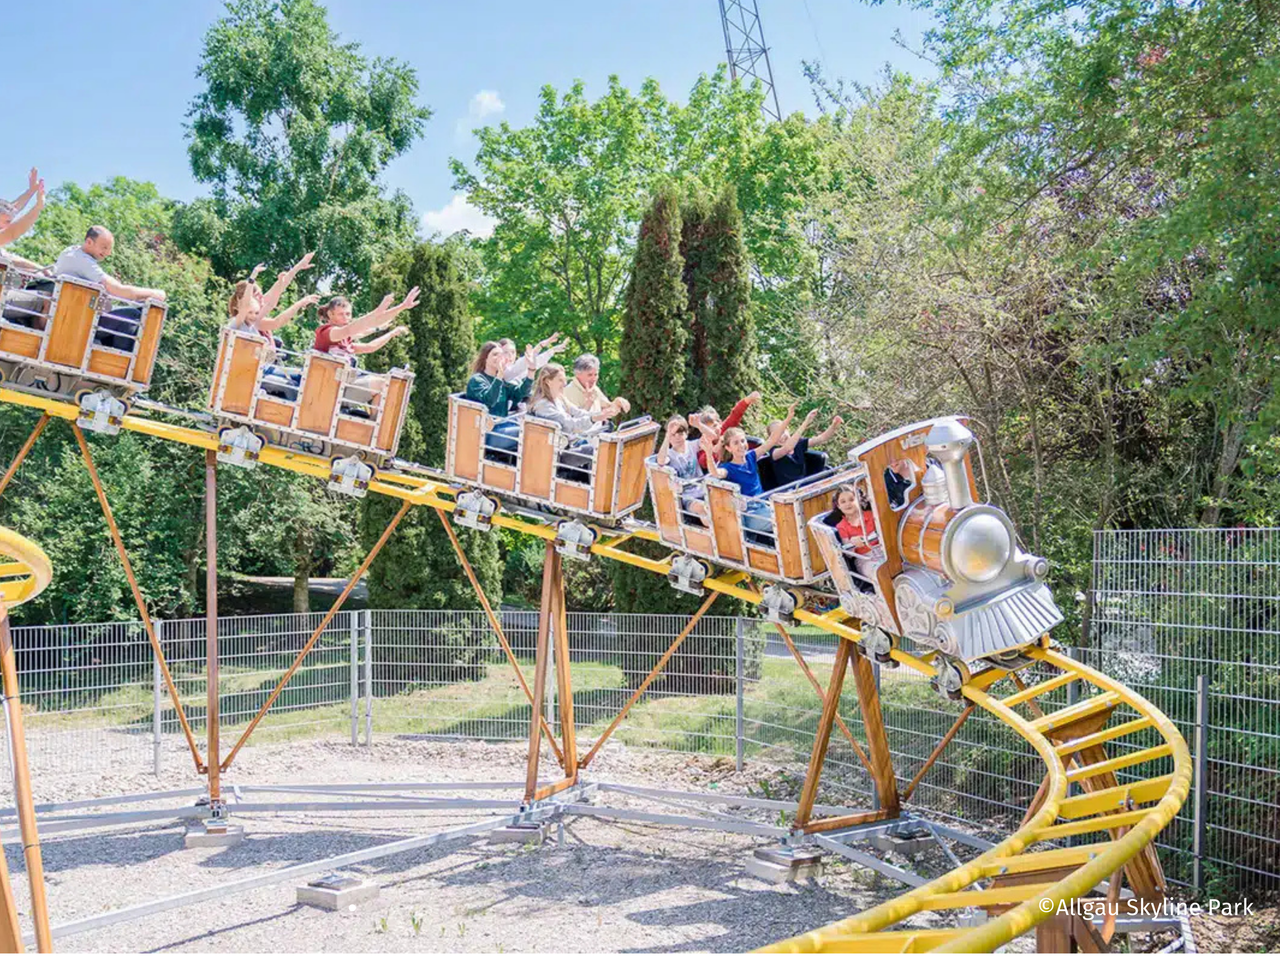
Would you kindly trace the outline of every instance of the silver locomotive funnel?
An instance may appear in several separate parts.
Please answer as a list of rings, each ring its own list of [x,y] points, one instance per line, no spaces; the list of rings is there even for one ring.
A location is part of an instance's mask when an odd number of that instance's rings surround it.
[[[938,422],[931,428],[926,438],[927,451],[941,466],[945,476],[949,504],[954,509],[959,510],[974,503],[964,465],[964,459],[974,440],[973,434],[956,419],[946,419]]]

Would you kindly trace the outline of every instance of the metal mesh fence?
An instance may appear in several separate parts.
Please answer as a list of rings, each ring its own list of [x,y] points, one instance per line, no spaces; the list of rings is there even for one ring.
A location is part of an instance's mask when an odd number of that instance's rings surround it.
[[[1192,745],[1201,737],[1197,791],[1159,842],[1169,879],[1214,890],[1258,890],[1280,885],[1280,538],[1278,530],[1105,532],[1097,535],[1088,643],[1072,654],[1133,687],[1177,722]],[[375,611],[341,612],[331,623],[255,733],[255,740],[341,731],[355,741],[391,736],[521,741],[527,737],[531,709],[514,670],[481,611]],[[752,791],[775,799],[797,796],[821,710],[814,684],[828,684],[837,639],[804,626],[789,632],[808,672],[773,625],[747,618],[704,617],[635,704],[613,739],[631,747],[720,756],[748,769]],[[184,746],[140,623],[15,628],[31,754],[39,769],[75,773],[117,768],[183,770],[166,757]],[[1002,834],[1018,823],[1041,781],[1042,762],[1016,733],[978,709],[910,795],[910,803]],[[688,623],[677,615],[573,613],[567,619],[579,750],[589,749]],[[222,618],[220,626],[221,718],[232,736],[254,716],[323,617],[310,614]],[[905,789],[964,707],[940,696],[910,670],[879,667],[882,709],[901,789]],[[205,700],[203,619],[159,624],[162,642],[196,736],[203,736]],[[864,804],[872,801],[872,783],[842,730],[832,736],[818,802]],[[537,612],[502,611],[503,627],[526,682],[533,684]],[[839,713],[852,736],[866,742],[855,686],[847,681]],[[1070,684],[1041,698],[1046,712],[1065,706],[1077,693]],[[545,712],[557,728],[553,669],[549,669]],[[1137,748],[1155,743],[1149,729],[1127,738]],[[1140,767],[1121,772],[1121,781],[1150,774]]]

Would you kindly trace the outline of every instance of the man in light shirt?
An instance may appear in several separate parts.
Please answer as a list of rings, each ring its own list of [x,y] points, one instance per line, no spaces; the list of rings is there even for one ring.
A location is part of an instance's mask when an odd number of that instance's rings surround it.
[[[593,413],[598,413],[611,402],[598,385],[600,366],[599,358],[591,354],[582,354],[573,363],[573,377],[568,383],[562,395],[567,403]],[[623,398],[617,398],[622,413],[630,413],[630,403]]]
[[[71,277],[101,286],[111,297],[127,300],[153,299],[163,301],[167,297],[163,290],[124,284],[103,270],[99,262],[111,255],[114,245],[114,235],[104,226],[95,225],[88,228],[83,244],[69,246],[60,254],[52,269],[53,277]],[[134,321],[141,321],[141,309],[136,307],[113,307],[109,316],[104,315],[99,322],[99,331],[94,340],[101,345],[131,352],[135,348],[138,324]],[[125,335],[112,337],[111,332]]]

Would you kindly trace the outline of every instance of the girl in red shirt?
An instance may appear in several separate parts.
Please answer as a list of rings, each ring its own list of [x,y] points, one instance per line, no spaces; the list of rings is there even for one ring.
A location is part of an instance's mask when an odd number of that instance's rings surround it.
[[[865,491],[852,485],[842,485],[837,488],[833,501],[833,509],[825,519],[826,524],[835,528],[837,536],[856,573],[869,582],[874,582],[875,570],[881,559],[880,542],[874,516],[869,499]]]

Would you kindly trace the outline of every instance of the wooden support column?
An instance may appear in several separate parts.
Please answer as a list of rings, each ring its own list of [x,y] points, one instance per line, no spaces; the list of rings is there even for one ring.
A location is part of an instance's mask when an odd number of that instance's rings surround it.
[[[500,620],[494,611],[463,549],[451,522],[443,509],[436,507],[435,509],[449,537],[458,559],[472,586],[475,591],[488,620],[524,694],[532,705],[533,695],[514,652],[507,639]],[[555,740],[551,729],[544,716],[539,719],[547,739],[556,755],[558,762],[564,765],[564,755]]]
[[[858,649],[856,645],[851,644],[849,652],[871,761],[872,776],[877,788],[880,808],[888,817],[897,817],[900,811],[900,803],[893,763],[883,718],[879,692],[876,684],[873,665]]]
[[[576,782],[578,769],[569,641],[563,572],[562,567],[557,575],[553,599],[556,609],[556,617],[553,624],[555,652],[554,658],[557,675],[557,693],[563,742],[562,763],[569,782]],[[557,553],[557,566],[563,563]]]
[[[847,638],[840,637],[831,676],[822,701],[823,709],[815,736],[810,759],[796,815],[795,825],[803,829],[810,821],[816,800],[818,787],[828,748],[853,643]]]
[[[223,773],[229,768],[234,758],[256,728],[340,609],[355,586],[365,574],[413,503],[406,499],[357,570],[353,573],[345,587],[276,685],[274,689],[220,765]]]
[[[545,548],[541,599],[535,653],[535,670],[527,762],[525,802],[530,803],[536,798],[542,727],[540,720],[542,716],[544,695],[546,685],[551,625],[556,612],[554,599],[557,589],[556,581],[559,575],[559,557],[552,542],[548,541]]]
[[[205,455],[206,587],[206,662],[207,712],[206,717],[208,784],[210,809],[217,813],[221,804],[219,758],[220,754],[219,733],[220,711],[219,694],[217,572],[217,505],[216,450],[207,450]]]
[[[88,445],[81,428],[73,422],[71,426],[96,493],[112,539],[123,568],[152,649],[198,772],[205,773],[206,767],[181,702],[147,606],[141,592],[120,533],[117,526]]]
[[[53,948],[49,920],[40,844],[30,778],[15,653],[10,632],[7,607],[0,603],[0,678],[2,682],[9,741],[10,756],[14,780],[14,795],[30,889],[31,906],[38,952],[52,954]],[[14,926],[11,938],[8,930],[0,938],[0,943],[13,940],[5,949],[22,950],[22,941],[6,867],[3,885],[9,902],[0,918],[0,927],[11,917]],[[0,851],[0,863],[4,857]]]

